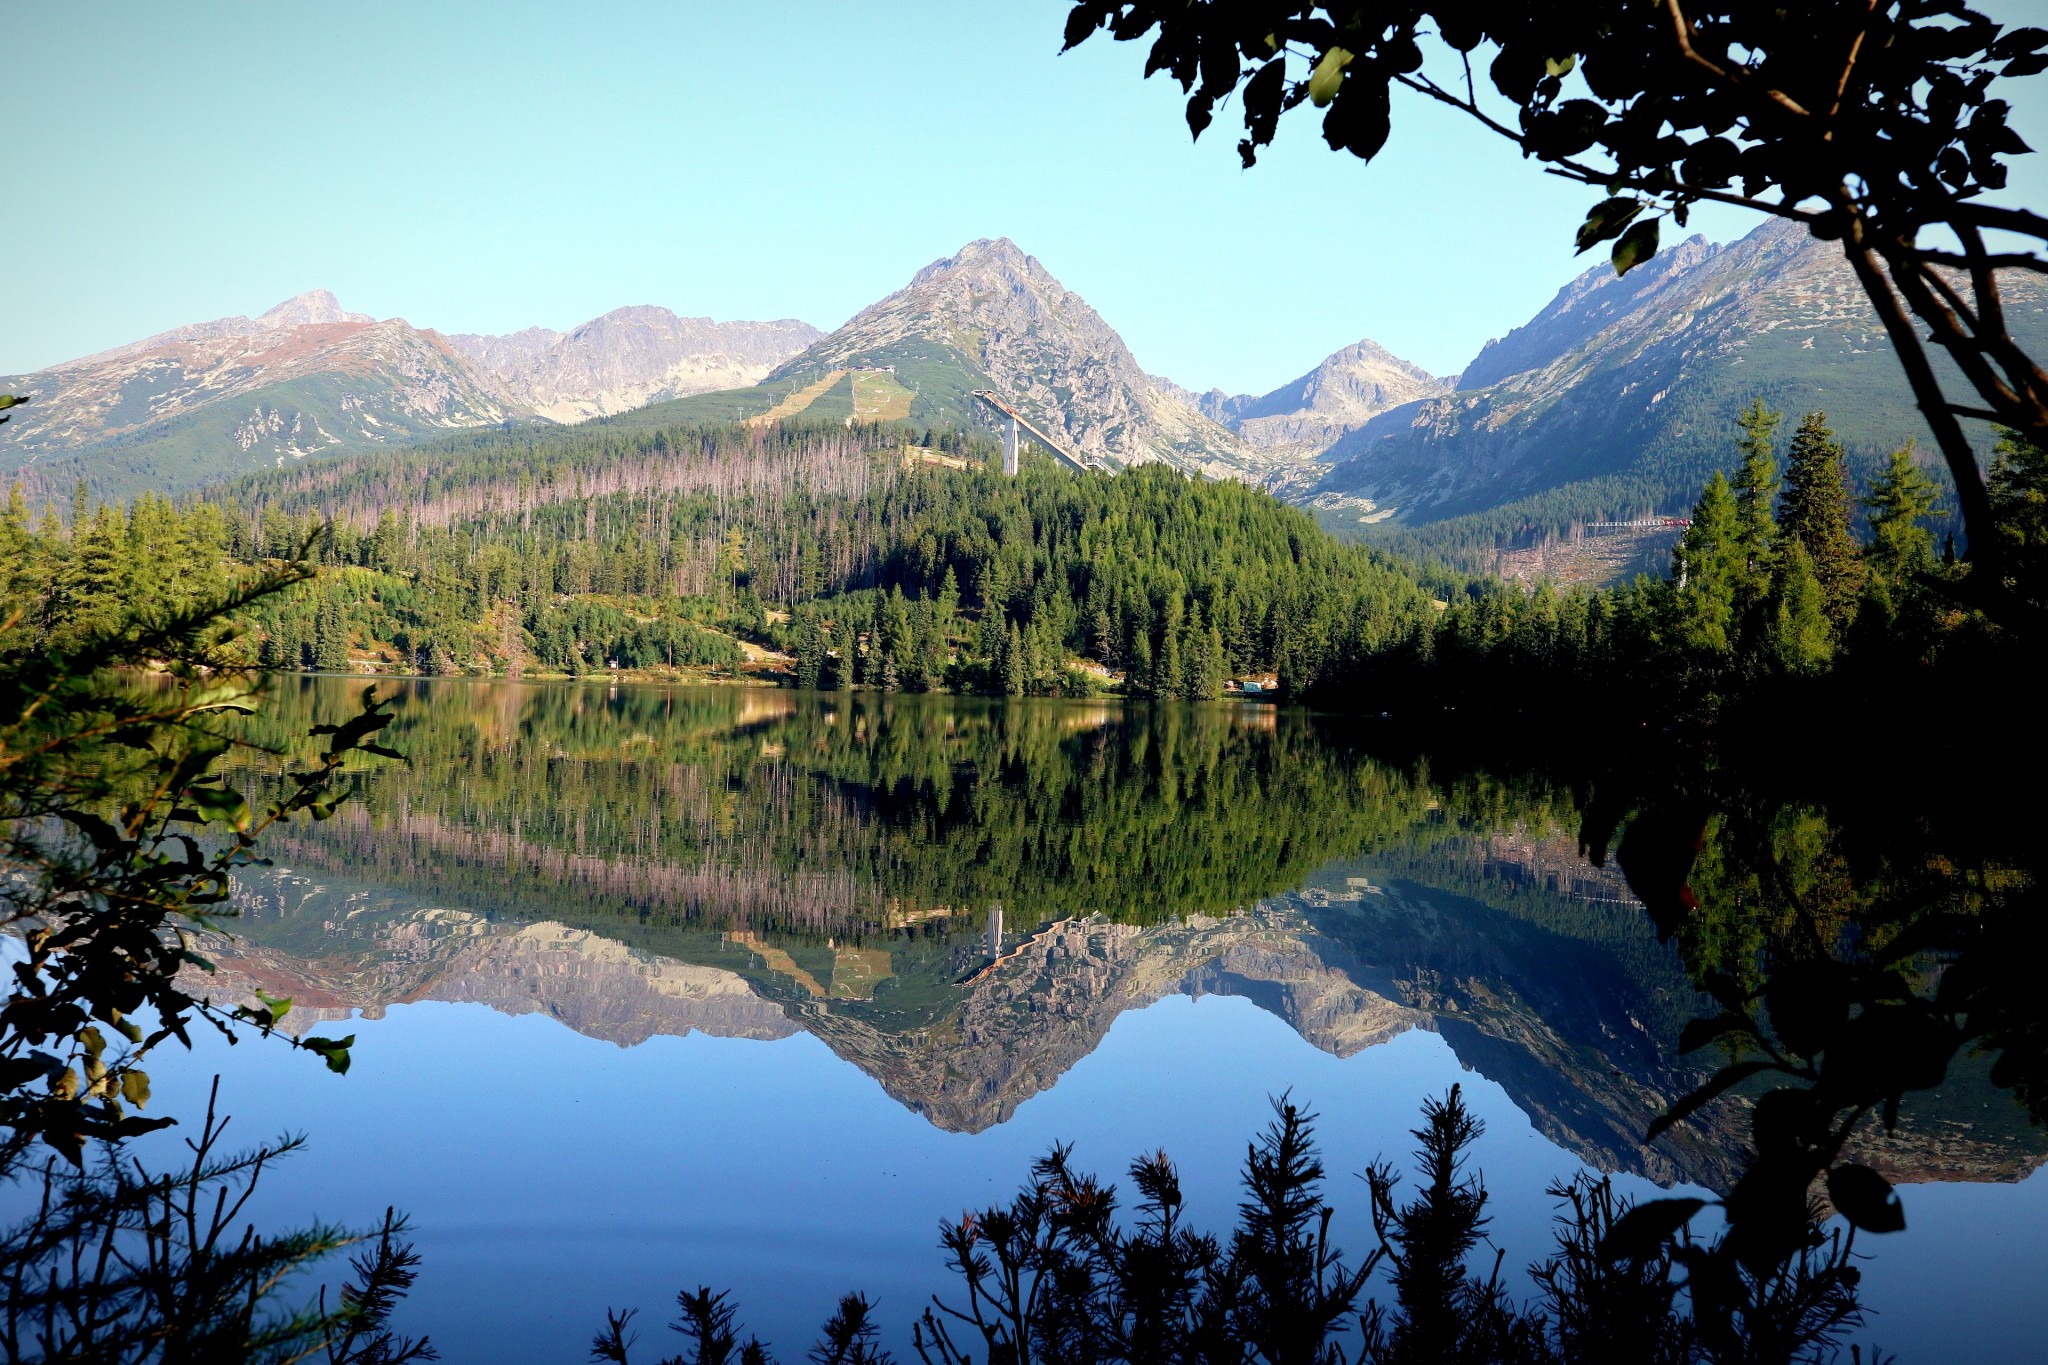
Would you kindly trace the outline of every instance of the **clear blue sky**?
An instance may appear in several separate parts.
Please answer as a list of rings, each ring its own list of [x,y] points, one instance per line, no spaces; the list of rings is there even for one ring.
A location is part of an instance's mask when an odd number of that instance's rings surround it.
[[[1369,167],[1324,149],[1312,118],[1299,116],[1253,172],[1239,171],[1227,118],[1192,145],[1166,79],[1139,80],[1145,48],[1100,38],[1061,58],[1062,3],[915,3],[378,3],[21,6],[9,15],[0,120],[7,141],[6,282],[0,289],[0,373],[27,371],[189,321],[260,310],[309,287],[331,287],[347,307],[453,332],[570,326],[619,305],[648,302],[718,319],[800,317],[828,330],[968,239],[1009,235],[1100,310],[1148,368],[1192,387],[1264,391],[1363,336],[1440,373],[1455,373],[1485,340],[1525,320],[1580,268],[1569,241],[1592,193],[1546,176],[1455,116],[1411,103],[1388,150]],[[2048,203],[2047,157],[2024,157],[2014,198]],[[1701,214],[1694,227],[1725,241],[1754,225],[1747,214]],[[2031,92],[2018,126],[2048,149],[2042,94]],[[2017,18],[2039,0],[1993,5]]]

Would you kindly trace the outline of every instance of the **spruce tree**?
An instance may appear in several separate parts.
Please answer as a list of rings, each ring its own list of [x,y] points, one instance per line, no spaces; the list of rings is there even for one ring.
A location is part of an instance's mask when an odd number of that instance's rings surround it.
[[[43,576],[44,570],[39,561],[40,542],[31,529],[31,514],[20,486],[17,482],[12,486],[4,509],[0,509],[0,599],[12,604],[24,603]]]
[[[1098,607],[1093,614],[1090,635],[1093,658],[1107,666],[1113,665],[1116,658],[1116,639],[1111,615],[1107,609]]]
[[[1164,604],[1154,674],[1154,695],[1166,698],[1184,696],[1185,672],[1183,662],[1183,647],[1184,607],[1178,592],[1169,593]]]
[[[909,605],[899,587],[892,587],[883,605],[882,626],[883,673],[882,684],[884,691],[898,691],[915,676],[916,669],[916,638]]]
[[[1988,491],[2001,542],[2001,556],[2006,577],[2005,588],[2035,606],[2048,606],[2048,447],[2015,432],[2002,432],[1995,449]]]
[[[95,507],[88,523],[73,525],[71,554],[59,588],[72,629],[79,636],[110,628],[120,620],[128,602],[129,551],[126,521],[116,510],[102,504]]]
[[[1182,629],[1180,655],[1182,671],[1177,694],[1188,699],[1200,699],[1204,697],[1204,671],[1206,664],[1206,643],[1208,634],[1199,601],[1190,603]]]
[[[1026,692],[1035,695],[1044,695],[1053,693],[1064,674],[1063,649],[1048,617],[1041,615],[1033,620],[1023,632],[1024,654],[1023,672]]]
[[[1774,544],[1778,531],[1773,509],[1779,486],[1774,437],[1784,415],[1767,407],[1758,397],[1736,419],[1743,433],[1738,443],[1745,459],[1732,484],[1737,510],[1737,538],[1745,566],[1739,594],[1745,610],[1766,594],[1772,577]]]
[[[794,649],[796,687],[807,690],[816,690],[822,679],[825,660],[826,641],[821,625],[814,611],[803,606],[796,615]]]
[[[345,672],[348,667],[348,631],[338,603],[331,597],[324,597],[316,612],[313,642],[313,665],[316,670],[324,672]]]
[[[1190,693],[1195,699],[1212,700],[1221,696],[1227,677],[1227,661],[1221,633],[1212,622],[1203,634],[1200,644],[1200,664],[1196,677],[1195,689]]]
[[[1126,668],[1126,692],[1135,696],[1155,696],[1153,654],[1148,633],[1140,631],[1132,635],[1131,655]]]
[[[1004,694],[1013,697],[1024,696],[1027,686],[1026,662],[1024,643],[1016,624],[1010,623],[1000,652],[999,671]]]
[[[1809,412],[1792,439],[1778,521],[1782,536],[1801,545],[1808,555],[1826,603],[1826,615],[1838,634],[1854,615],[1864,579],[1861,554],[1850,529],[1851,505],[1844,452],[1828,426],[1824,413]]]
[[[840,615],[834,641],[837,656],[833,673],[835,691],[849,692],[854,687],[857,645],[851,617],[843,611]]]
[[[1933,533],[1920,523],[1936,512],[1939,496],[1938,485],[1918,467],[1911,443],[1894,453],[1862,503],[1871,525],[1872,539],[1865,552],[1875,586],[1894,591],[1916,575],[1933,570],[1935,559]]]
[[[865,650],[861,656],[861,681],[871,686],[880,687],[885,685],[886,675],[885,618],[883,608],[885,599],[878,595],[874,598],[869,616]]]
[[[1774,596],[1776,603],[1770,638],[1772,661],[1779,671],[1796,676],[1814,675],[1826,671],[1834,655],[1834,633],[1826,613],[1826,597],[1803,543],[1790,540],[1782,556]]]
[[[1690,525],[1674,556],[1674,604],[1678,634],[1692,652],[1713,656],[1728,656],[1733,652],[1739,586],[1744,575],[1735,500],[1726,478],[1717,471],[1709,482],[1693,512]]]

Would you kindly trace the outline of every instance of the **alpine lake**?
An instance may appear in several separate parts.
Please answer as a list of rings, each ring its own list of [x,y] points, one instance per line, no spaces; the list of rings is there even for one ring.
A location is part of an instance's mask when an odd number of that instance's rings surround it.
[[[1163,1148],[1180,1167],[1194,1224],[1224,1233],[1235,1216],[1244,1152],[1284,1093],[1313,1109],[1340,1243],[1355,1261],[1373,1245],[1363,1170],[1378,1157],[1408,1164],[1422,1102],[1457,1085],[1486,1127],[1470,1158],[1491,1193],[1489,1237],[1518,1296],[1533,1292],[1522,1268],[1553,1250],[1553,1183],[1590,1166],[1634,1198],[1725,1192],[1743,1169],[1752,1099],[1741,1088],[1646,1145],[1651,1121],[1714,1073],[1713,1049],[1679,1051],[1686,1022],[1714,1012],[1703,973],[1769,958],[1803,887],[1836,886],[1838,943],[1870,936],[1856,850],[1893,837],[1858,814],[1760,798],[1706,811],[1682,917],[1660,914],[1606,850],[1615,825],[1581,783],[1380,755],[1372,727],[1251,703],[1139,705],[577,683],[379,681],[406,764],[366,759],[348,773],[355,795],[329,820],[284,828],[239,880],[228,934],[205,937],[214,999],[292,998],[285,1029],[356,1037],[346,1076],[271,1041],[165,1049],[151,1067],[162,1105],[195,1119],[216,1072],[234,1140],[304,1132],[309,1145],[265,1174],[253,1212],[259,1223],[375,1223],[388,1204],[409,1213],[424,1267],[398,1321],[455,1363],[581,1361],[608,1308],[639,1307],[643,1349],[664,1354],[675,1292],[703,1284],[731,1291],[744,1327],[793,1360],[846,1290],[869,1294],[900,1363],[929,1297],[954,1293],[937,1241],[940,1222],[1008,1198],[1053,1143],[1072,1143],[1077,1166],[1119,1179],[1132,1159]],[[2048,1350],[2048,1138],[1982,1056],[1965,1052],[1902,1106],[1892,1131],[1868,1121],[1853,1150],[1900,1188],[1907,1230],[1860,1239],[1868,1320],[1852,1337],[1911,1362],[2042,1359]],[[365,679],[281,678],[254,737],[279,745],[352,712]],[[274,765],[239,758],[234,780],[256,795]]]

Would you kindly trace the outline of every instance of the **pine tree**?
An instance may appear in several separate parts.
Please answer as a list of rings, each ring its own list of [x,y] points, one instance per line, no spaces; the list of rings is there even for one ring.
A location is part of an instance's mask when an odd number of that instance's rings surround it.
[[[1112,618],[1106,607],[1098,607],[1093,614],[1090,633],[1093,658],[1107,666],[1113,664],[1116,658],[1116,643]]]
[[[1934,535],[1920,521],[1936,513],[1940,493],[1937,484],[1918,468],[1910,441],[1906,447],[1893,453],[1884,471],[1872,484],[1869,496],[1863,500],[1873,536],[1865,552],[1874,579],[1894,589],[1915,575],[1929,571],[1934,567]]]
[[[1744,575],[1735,500],[1726,478],[1716,471],[1692,513],[1691,523],[1674,556],[1674,605],[1679,635],[1694,653],[1724,657],[1733,653],[1739,586]]]
[[[2039,606],[2048,606],[2048,448],[2015,432],[2003,432],[1995,448],[1989,490],[2007,580],[2004,586],[2024,600]]]
[[[885,691],[898,691],[915,675],[917,666],[917,643],[909,606],[899,587],[893,587],[884,602],[882,628],[883,675],[882,684]]]
[[[73,524],[72,552],[62,574],[59,591],[71,632],[79,634],[110,628],[120,620],[128,600],[130,569],[126,520],[113,508],[100,504],[92,509],[89,522]]]
[[[1741,627],[1746,627],[1771,587],[1778,529],[1773,509],[1779,486],[1774,438],[1784,414],[1767,407],[1758,397],[1736,418],[1743,433],[1738,443],[1745,459],[1732,484],[1737,514],[1737,541],[1744,569],[1737,590],[1737,606]]]
[[[1850,529],[1851,505],[1844,454],[1821,412],[1808,413],[1792,439],[1779,516],[1780,536],[1805,548],[1826,601],[1826,615],[1838,634],[1853,616],[1862,587],[1863,567],[1860,551]]]
[[[1000,654],[999,669],[1004,694],[1013,697],[1025,695],[1027,687],[1027,678],[1024,642],[1015,624],[1011,623],[1008,628]]]
[[[1131,654],[1127,664],[1125,679],[1126,692],[1134,696],[1155,696],[1153,654],[1148,633],[1140,631],[1132,635]]]
[[[842,610],[834,638],[836,657],[833,677],[835,690],[841,692],[851,692],[855,681],[857,644],[851,617]]]
[[[1199,645],[1199,664],[1190,693],[1191,697],[1202,700],[1212,700],[1221,696],[1227,677],[1228,667],[1221,632],[1212,624],[1203,632]]]
[[[1826,613],[1826,596],[1803,544],[1793,540],[1786,545],[1773,595],[1776,603],[1770,638],[1772,660],[1780,671],[1797,676],[1813,675],[1826,671],[1834,655],[1834,633]]]
[[[823,675],[826,650],[826,641],[822,627],[814,610],[806,606],[799,608],[795,618],[794,650],[796,687],[806,690],[817,690]]]
[[[1154,671],[1154,695],[1166,698],[1184,696],[1185,674],[1183,659],[1185,609],[1178,592],[1167,594],[1162,615],[1159,643]]]
[[[313,665],[316,670],[324,672],[346,672],[349,664],[348,654],[349,634],[338,603],[330,596],[323,596],[316,613],[313,646]]]

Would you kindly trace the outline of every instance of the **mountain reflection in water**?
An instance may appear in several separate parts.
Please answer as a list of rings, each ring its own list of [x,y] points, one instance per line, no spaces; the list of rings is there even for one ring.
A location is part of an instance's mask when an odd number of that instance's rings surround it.
[[[941,1130],[975,1133],[1001,1123],[1095,1049],[1119,1015],[1174,994],[1240,996],[1284,1020],[1316,1049],[1344,1058],[1415,1028],[1439,1032],[1464,1064],[1498,1083],[1543,1134],[1595,1167],[1727,1190],[1744,1161],[1749,1105],[1738,1095],[1645,1147],[1649,1122],[1708,1076],[1713,1059],[1676,1054],[1684,1023],[1711,1008],[1619,874],[1580,857],[1574,794],[1538,779],[1447,779],[1373,759],[1344,728],[1260,707],[1156,708],[797,694],[738,688],[648,689],[444,683],[405,685],[391,741],[412,763],[358,772],[359,798],[326,824],[296,827],[266,844],[279,866],[252,870],[236,891],[235,941],[215,945],[217,996],[292,995],[295,1027],[417,1000],[467,1001],[551,1018],[626,1047],[660,1034],[766,1039],[807,1032]],[[2048,1142],[1967,1057],[1905,1110],[1895,1133],[1862,1132],[1850,1152],[1895,1181],[2016,1181],[2041,1163]],[[353,690],[337,679],[287,683],[267,737],[278,742],[345,709]]]

